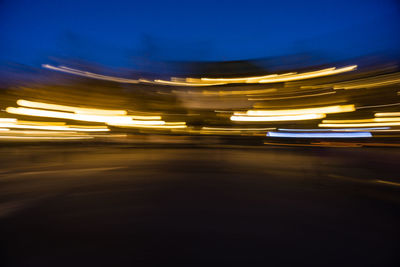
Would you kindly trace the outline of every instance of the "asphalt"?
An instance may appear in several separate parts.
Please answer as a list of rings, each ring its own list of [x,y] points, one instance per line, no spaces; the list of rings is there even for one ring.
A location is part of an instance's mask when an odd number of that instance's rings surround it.
[[[399,163],[400,150],[391,148],[348,148],[196,147],[138,147],[107,145],[20,145],[0,147],[0,266],[234,266],[400,266],[400,186]]]

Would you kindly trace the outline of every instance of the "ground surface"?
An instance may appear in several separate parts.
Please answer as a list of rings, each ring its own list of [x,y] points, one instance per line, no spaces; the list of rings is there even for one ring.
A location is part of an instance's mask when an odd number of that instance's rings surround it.
[[[0,266],[138,266],[149,265],[218,266],[222,265],[249,266],[311,265],[332,266],[400,266],[400,180],[399,169],[400,149],[335,148],[138,148],[119,146],[31,146],[3,146],[0,151]]]

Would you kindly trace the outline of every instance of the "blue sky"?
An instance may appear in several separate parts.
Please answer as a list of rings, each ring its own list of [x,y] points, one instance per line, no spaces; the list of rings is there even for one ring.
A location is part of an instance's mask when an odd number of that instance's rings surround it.
[[[58,57],[84,60],[112,67],[129,67],[135,65],[135,61],[169,60],[222,61],[270,57],[309,52],[315,53],[329,60],[340,60],[372,53],[394,52],[400,48],[400,4],[394,0],[367,0],[355,1],[351,0],[289,1],[233,1],[212,0],[160,1],[137,1],[67,0],[63,1],[51,0],[1,0],[0,5],[0,62],[14,62],[36,66],[48,62],[49,58]]]

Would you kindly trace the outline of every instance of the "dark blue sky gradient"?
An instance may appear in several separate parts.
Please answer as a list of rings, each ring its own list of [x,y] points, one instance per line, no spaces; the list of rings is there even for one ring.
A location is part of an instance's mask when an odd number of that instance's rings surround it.
[[[397,0],[364,0],[274,1],[236,1],[208,0],[196,1],[192,0],[180,1],[137,1],[67,0],[63,1],[49,0],[1,0],[0,5],[0,62],[14,62],[38,66],[42,63],[46,63],[50,57],[58,57],[84,60],[114,67],[131,67],[138,61],[167,60],[183,60],[220,61],[250,59],[311,52],[329,60],[340,60],[372,53],[395,52],[400,49],[400,10]]]

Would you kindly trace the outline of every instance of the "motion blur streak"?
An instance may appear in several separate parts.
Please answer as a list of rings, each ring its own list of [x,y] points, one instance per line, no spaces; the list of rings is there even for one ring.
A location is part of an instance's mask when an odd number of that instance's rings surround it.
[[[294,96],[278,97],[268,97],[260,98],[250,98],[247,100],[276,100],[291,99],[295,99],[304,98],[320,96],[325,95],[329,95],[337,93],[335,92],[337,91],[332,91],[330,92],[326,92],[322,93],[312,94],[298,95]]]
[[[298,73],[275,74],[263,76],[254,77],[238,78],[201,78],[200,81],[213,82],[240,83],[269,83],[284,82],[288,81],[308,79],[332,75],[355,70],[357,67],[357,65],[350,66],[337,69],[334,67],[321,70],[303,73],[297,74]],[[191,80],[196,80],[195,78]]]
[[[10,107],[6,108],[7,113],[15,114],[33,116],[45,117],[65,119],[81,121],[95,122],[99,122],[113,124],[123,124],[130,125],[128,124],[143,125],[162,125],[166,123],[163,121],[155,120],[151,121],[143,120],[144,121],[138,120],[134,120],[128,116],[110,116],[90,115],[69,113],[43,110],[27,108],[19,108]]]
[[[232,131],[262,131],[273,130],[276,128],[238,128],[234,127],[236,128],[217,127],[202,127],[203,130],[214,130],[219,131],[217,130]]]
[[[254,116],[255,117],[247,116],[238,116],[234,115],[229,118],[233,121],[246,121],[253,122],[280,121],[289,121],[308,120],[312,120],[324,118],[327,115],[323,114],[302,114],[302,115],[282,116],[272,116],[268,117]]]
[[[351,112],[355,110],[354,105],[344,105],[342,106],[330,106],[314,108],[299,109],[285,110],[249,110],[245,113],[248,115],[255,116],[281,116],[287,115],[310,114],[314,114],[318,113],[321,114],[334,113]],[[234,115],[244,115],[238,112],[235,112]]]
[[[0,122],[0,127],[3,128],[14,128],[27,129],[46,130],[67,131],[89,132],[98,132],[111,131],[107,127],[91,126],[90,127],[86,126],[81,126],[67,125],[63,126],[45,125],[36,125],[34,122],[33,124],[23,123],[13,122],[15,123]]]
[[[276,92],[278,90],[273,88],[267,88],[269,89],[250,90],[244,90],[226,91],[202,91],[202,94],[205,95],[221,96],[230,95],[246,95],[259,94]],[[194,92],[189,92],[192,93],[196,93]]]
[[[63,66],[57,67],[46,64],[43,64],[42,67],[49,69],[63,72],[73,74],[90,78],[117,82],[124,83],[137,83],[140,81],[136,80],[128,79],[115,77],[102,75],[92,73],[88,72],[65,67]]]
[[[17,101],[18,105],[26,107],[44,109],[48,109],[66,111],[83,114],[104,115],[111,116],[122,115],[126,115],[128,111],[122,110],[106,110],[102,109],[82,108],[69,106],[53,104],[49,104],[40,102],[29,101],[21,99]]]
[[[108,123],[109,125],[121,127],[143,128],[165,129],[178,129],[187,128],[187,127],[183,121],[181,124],[171,124],[163,122],[165,123],[163,124],[158,125],[154,125],[148,124],[150,125],[142,124],[137,124],[133,123],[127,124],[120,123],[122,124],[116,123]],[[155,124],[157,123],[152,123]]]
[[[391,117],[389,118],[374,118],[364,119],[346,120],[323,120],[322,123],[360,123],[377,122],[390,122],[394,121],[395,122],[400,121],[400,117]]]
[[[60,131],[42,130],[9,130],[8,129],[7,134],[12,134],[31,135],[50,135],[48,134],[55,135],[74,135],[78,134],[78,133],[77,131]],[[80,134],[82,134],[83,133],[79,133]]]
[[[12,122],[13,123],[17,121],[17,119],[13,118],[0,118],[0,123],[3,122]]]
[[[185,79],[173,78],[169,81],[160,79],[156,79],[153,81],[149,81],[152,83],[167,85],[178,86],[208,86],[221,85],[235,83],[275,83],[309,79],[333,75],[351,71],[357,69],[357,65],[349,66],[337,69],[334,67],[320,70],[316,71],[307,72],[298,74],[294,72],[282,74],[272,74],[261,76],[252,77],[234,78],[188,78]]]
[[[386,123],[382,122],[383,123],[376,122],[378,123],[337,123],[339,124],[331,123],[322,123],[317,126],[322,127],[362,127],[371,127],[390,126],[400,126],[400,122],[390,122]]]
[[[8,140],[6,139],[14,140],[12,139],[21,140],[76,140],[87,139],[91,139],[94,138],[90,136],[72,137],[53,137],[45,136],[47,137],[39,136],[34,136],[36,137],[30,136],[31,137],[23,136],[0,136],[0,139],[3,139]]]
[[[374,128],[351,128],[333,129],[295,129],[279,128],[278,131],[291,132],[321,132],[332,131],[336,132],[339,131],[352,132],[357,131],[355,132],[364,131],[371,131],[388,130],[391,128],[389,127],[376,127]]]
[[[351,80],[349,81],[335,83],[331,83],[316,85],[303,85],[299,88],[306,89],[329,88],[332,88],[336,90],[341,89],[361,89],[372,88],[376,87],[392,85],[400,83],[400,72],[388,74],[383,75],[379,75],[365,78]]]
[[[153,83],[165,85],[180,86],[207,86],[222,85],[227,84],[222,82],[216,83],[190,83],[184,82],[172,81],[168,81],[159,79],[155,79]]]
[[[299,80],[308,79],[326,76],[333,75],[341,73],[355,70],[357,68],[357,64],[352,66],[346,67],[338,69],[334,68],[331,68],[318,71],[305,73],[294,75],[288,76],[290,77],[275,78],[265,79],[260,81],[260,83],[265,83],[282,82]]]
[[[400,112],[383,112],[381,113],[375,113],[375,117],[392,117],[399,116],[400,118]]]
[[[268,138],[269,137],[275,137],[296,138],[359,138],[372,137],[371,133],[369,132],[361,132],[341,133],[294,133],[276,132],[272,132],[272,131],[267,133]]]

